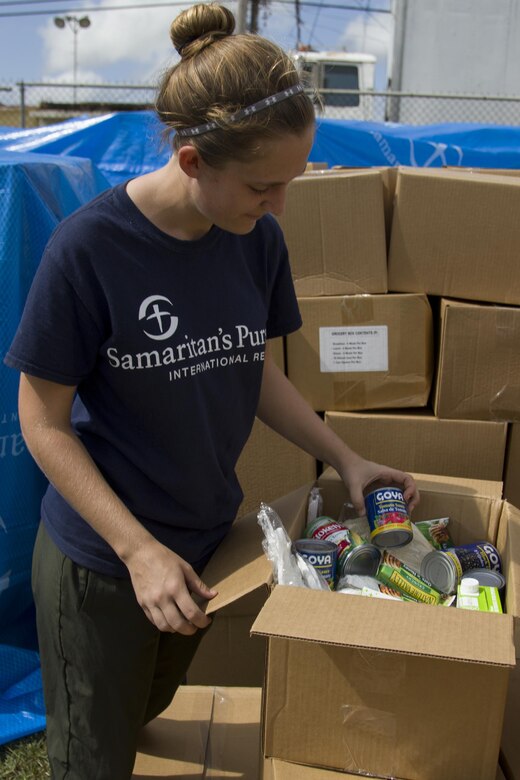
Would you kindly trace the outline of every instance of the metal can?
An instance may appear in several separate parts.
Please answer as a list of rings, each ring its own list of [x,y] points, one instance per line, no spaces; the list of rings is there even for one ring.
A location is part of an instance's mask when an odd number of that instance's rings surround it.
[[[364,492],[367,517],[371,532],[371,541],[380,548],[389,548],[402,546],[410,542],[413,537],[413,532],[411,522],[402,488],[396,485],[387,485],[377,481],[368,485]]]
[[[376,574],[378,581],[399,592],[404,600],[410,600],[428,604],[439,604],[441,598],[441,594],[435,587],[434,583],[427,581],[422,575],[420,576],[405,564],[385,550],[382,555],[381,563]]]
[[[334,588],[338,555],[338,548],[332,541],[314,539],[303,539],[295,540],[292,544],[293,550],[299,554],[311,564],[325,579],[328,583],[330,588]]]
[[[455,593],[458,585],[464,573],[469,570],[478,569],[484,569],[497,572],[501,572],[501,560],[498,551],[490,542],[480,541],[475,543],[449,548],[442,551],[434,550],[426,555],[421,564],[421,575],[432,582],[434,586],[445,593]]]
[[[338,522],[329,517],[323,516],[317,518],[308,525],[305,532],[307,537],[333,542],[338,547],[337,578],[345,574],[374,575],[379,564],[381,555],[380,550]]]

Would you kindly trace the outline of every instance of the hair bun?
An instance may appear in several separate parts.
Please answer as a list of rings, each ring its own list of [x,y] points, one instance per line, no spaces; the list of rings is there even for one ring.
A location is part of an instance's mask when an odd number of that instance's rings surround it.
[[[200,3],[189,8],[179,14],[172,23],[170,29],[170,37],[174,47],[182,57],[193,56],[218,39],[232,34],[235,27],[235,20],[233,14],[228,9],[217,3],[204,4]]]

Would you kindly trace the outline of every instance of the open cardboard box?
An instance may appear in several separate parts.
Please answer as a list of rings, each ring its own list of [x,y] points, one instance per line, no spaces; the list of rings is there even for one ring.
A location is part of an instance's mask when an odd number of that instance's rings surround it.
[[[272,586],[271,568],[261,549],[262,536],[254,513],[238,523],[205,570],[204,579],[220,593],[208,606],[211,612],[257,590],[267,598],[253,626],[253,633],[269,638],[263,706],[263,750],[265,757],[347,772],[421,780],[482,780],[495,778],[510,669],[515,665],[512,616],[520,614],[520,589],[515,560],[520,560],[520,547],[511,550],[507,524],[520,524],[520,511],[501,499],[501,483],[416,475],[422,498],[413,520],[450,516],[452,538],[457,545],[485,538],[497,542],[508,582],[505,614],[477,613],[413,603],[391,602],[297,588]],[[303,535],[310,484],[272,504],[292,539]],[[320,479],[325,513],[337,518],[346,495],[344,486],[331,468]]]
[[[255,688],[197,686],[181,686],[169,707],[142,730],[132,780],[158,780],[162,778],[200,778],[256,780],[260,772],[260,729],[261,689]]]

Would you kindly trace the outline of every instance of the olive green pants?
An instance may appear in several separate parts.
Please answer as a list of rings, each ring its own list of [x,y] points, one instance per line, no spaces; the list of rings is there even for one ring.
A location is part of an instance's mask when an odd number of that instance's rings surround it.
[[[36,607],[38,635],[47,721],[47,747],[53,780],[130,780],[132,773],[140,728],[168,706],[182,681],[204,631],[199,631],[193,636],[160,632],[149,622],[137,601],[130,581],[103,576],[75,564],[60,552],[40,522],[33,558],[32,584]]]

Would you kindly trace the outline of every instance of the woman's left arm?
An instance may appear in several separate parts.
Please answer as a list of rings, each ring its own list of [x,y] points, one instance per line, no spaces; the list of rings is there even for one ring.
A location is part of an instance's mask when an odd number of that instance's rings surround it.
[[[411,475],[399,470],[366,460],[357,454],[332,431],[306,401],[274,362],[268,341],[266,347],[265,362],[257,416],[261,421],[317,459],[333,466],[344,481],[348,489],[352,503],[360,515],[365,513],[363,490],[372,480],[381,479],[390,484],[394,482],[404,486],[404,496],[410,511],[419,503],[419,494],[414,480]]]

